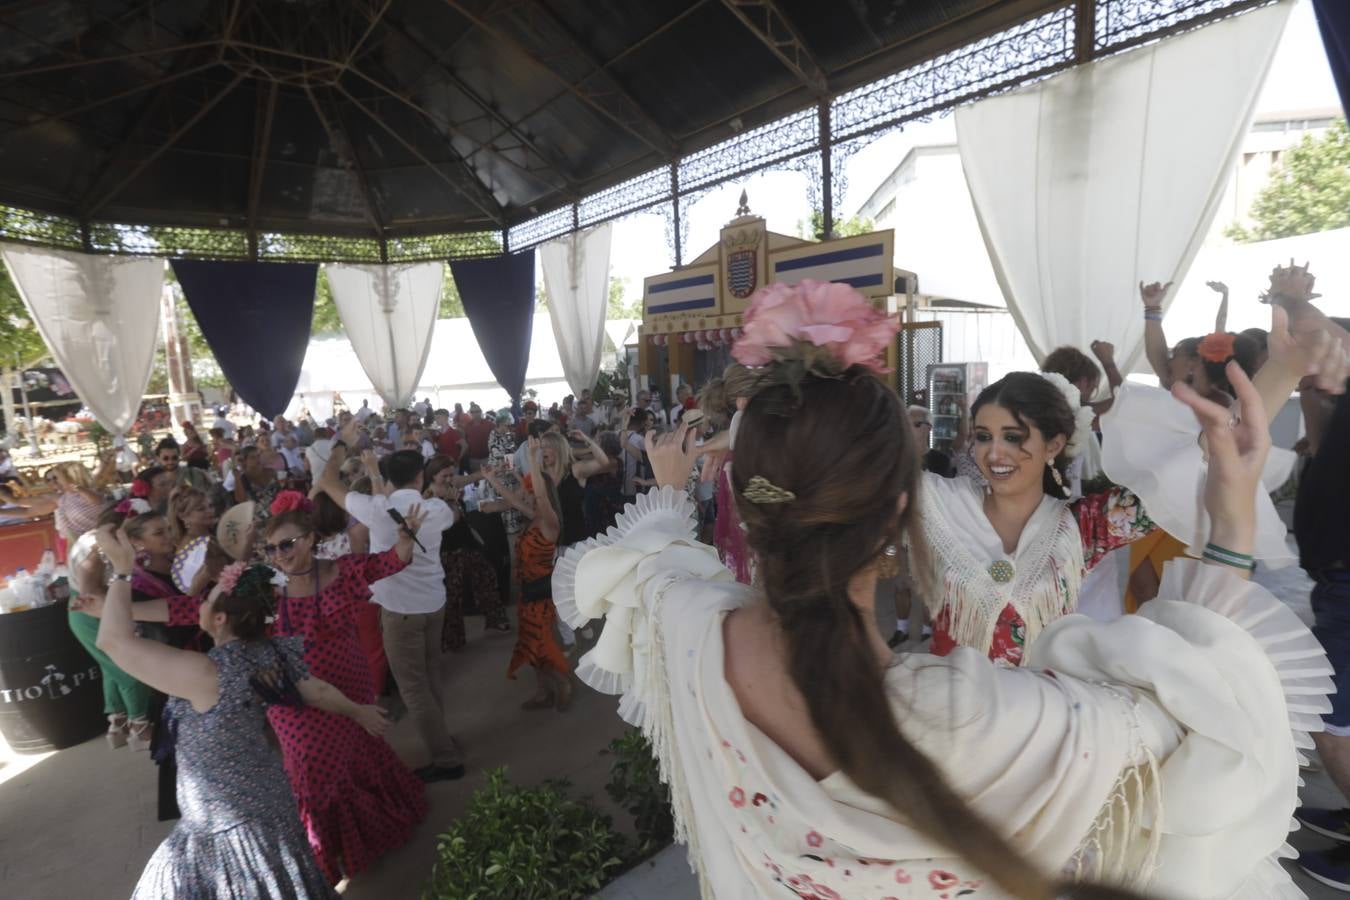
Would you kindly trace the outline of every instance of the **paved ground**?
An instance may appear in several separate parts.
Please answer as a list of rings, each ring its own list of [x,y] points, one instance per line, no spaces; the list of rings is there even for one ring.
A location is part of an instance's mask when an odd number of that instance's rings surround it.
[[[155,774],[146,755],[108,749],[101,738],[61,752],[35,756],[13,756],[0,742],[0,896],[8,900],[65,900],[78,897],[115,898],[128,896],[146,860],[170,827],[154,820]],[[433,862],[436,835],[462,811],[487,767],[508,764],[513,780],[531,784],[552,777],[568,777],[578,795],[589,795],[627,828],[625,815],[611,807],[603,791],[611,761],[600,751],[623,730],[612,699],[581,689],[569,713],[524,713],[517,706],[529,693],[528,682],[506,682],[504,675],[512,638],[483,636],[472,619],[470,645],[452,662],[450,688],[461,703],[452,716],[452,726],[463,743],[471,773],[464,781],[430,787],[431,812],[411,842],[350,883],[344,895],[355,900],[400,900],[417,897]],[[600,895],[607,900],[697,900],[697,889],[685,863],[683,848],[673,848],[619,880]],[[1307,618],[1308,585],[1300,569],[1293,568],[1261,575],[1261,580]],[[426,761],[407,720],[391,729],[390,741],[408,764],[418,766]],[[1324,773],[1306,773],[1305,801],[1312,805],[1342,804]],[[1313,899],[1344,896],[1295,875]],[[1300,831],[1290,841],[1300,849],[1324,846],[1322,839]]]

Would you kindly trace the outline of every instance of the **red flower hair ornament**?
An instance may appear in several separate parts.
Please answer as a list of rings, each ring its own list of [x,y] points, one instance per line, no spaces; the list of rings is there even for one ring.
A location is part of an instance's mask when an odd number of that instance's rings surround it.
[[[1217,332],[1206,335],[1200,342],[1197,349],[1199,357],[1204,361],[1222,364],[1233,358],[1235,354],[1235,335],[1223,332]]]
[[[278,516],[296,510],[300,510],[306,513],[311,513],[314,509],[314,504],[312,500],[300,492],[292,490],[287,490],[279,493],[268,508],[272,516]]]

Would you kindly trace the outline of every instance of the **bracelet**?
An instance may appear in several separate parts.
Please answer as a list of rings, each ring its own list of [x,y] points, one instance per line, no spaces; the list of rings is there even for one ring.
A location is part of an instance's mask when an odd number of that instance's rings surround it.
[[[1147,321],[1162,321],[1163,317],[1162,311],[1160,307],[1145,307],[1144,318]]]
[[[133,574],[113,573],[110,577],[110,582],[122,582],[131,583],[133,579]]]
[[[1255,562],[1251,555],[1238,553],[1208,542],[1204,549],[1203,556],[1204,560],[1251,572],[1255,570]]]

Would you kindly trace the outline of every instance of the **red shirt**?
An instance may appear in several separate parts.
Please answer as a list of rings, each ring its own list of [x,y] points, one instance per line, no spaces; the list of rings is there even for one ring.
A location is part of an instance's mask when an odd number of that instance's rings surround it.
[[[487,419],[481,419],[476,422],[471,421],[464,430],[468,446],[468,455],[470,459],[486,459],[489,455],[489,448],[488,444],[490,436],[495,429],[495,423]]]
[[[460,460],[462,435],[454,427],[447,427],[438,437],[436,443],[437,452],[457,461]]]

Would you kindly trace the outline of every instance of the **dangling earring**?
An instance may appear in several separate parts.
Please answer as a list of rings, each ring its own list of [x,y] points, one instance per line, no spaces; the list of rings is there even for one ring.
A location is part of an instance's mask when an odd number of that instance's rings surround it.
[[[898,549],[895,544],[888,544],[878,558],[876,570],[879,579],[884,580],[896,577],[899,573]]]
[[[1054,480],[1057,485],[1063,493],[1068,493],[1065,489],[1065,483],[1062,475],[1058,468],[1051,462],[1047,462],[1047,464]]]

